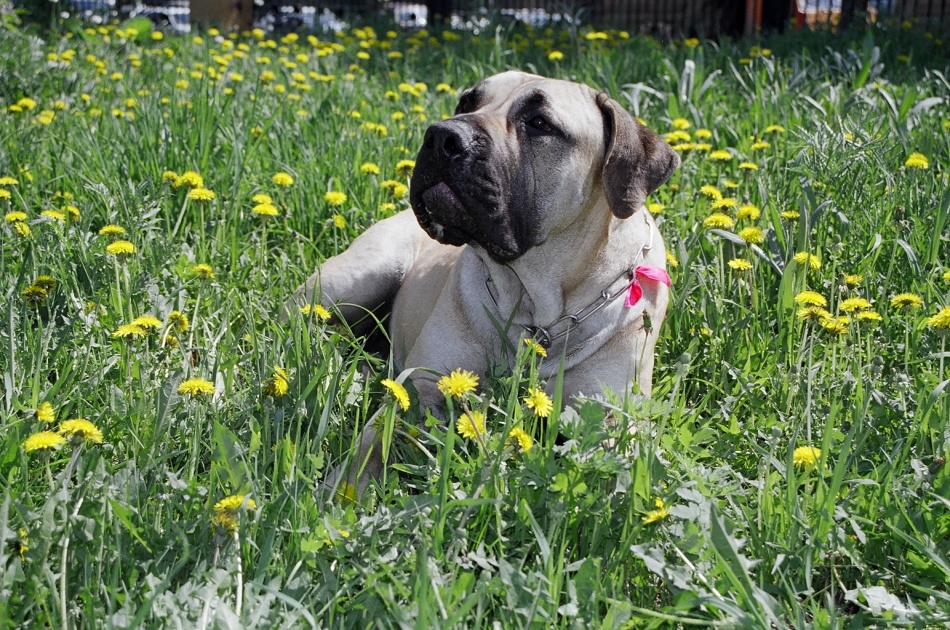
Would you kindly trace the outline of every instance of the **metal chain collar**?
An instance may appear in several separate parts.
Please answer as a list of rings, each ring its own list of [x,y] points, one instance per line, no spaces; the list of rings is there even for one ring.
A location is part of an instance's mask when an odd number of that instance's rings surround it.
[[[555,340],[567,335],[584,321],[629,291],[630,287],[636,282],[635,270],[638,264],[652,247],[654,232],[653,227],[646,225],[650,231],[650,240],[643,245],[629,267],[622,272],[602,290],[599,297],[592,303],[572,314],[562,315],[547,325],[543,326],[521,324],[520,326],[538,343],[547,350]],[[492,290],[493,280],[489,274],[485,282],[487,291],[496,309],[500,313],[500,308]],[[626,284],[614,292],[609,291],[613,285],[624,277],[628,278]],[[552,335],[551,329],[565,321],[569,323],[563,331]]]

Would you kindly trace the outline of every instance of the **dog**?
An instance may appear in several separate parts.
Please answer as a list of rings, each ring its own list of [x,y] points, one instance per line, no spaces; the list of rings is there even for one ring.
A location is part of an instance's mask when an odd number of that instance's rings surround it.
[[[667,181],[679,164],[679,156],[663,139],[636,120],[616,101],[586,85],[509,70],[487,78],[461,95],[454,116],[427,128],[410,183],[410,209],[370,226],[342,253],[327,260],[288,301],[289,312],[308,304],[321,304],[364,333],[376,323],[366,312],[387,318],[395,371],[418,367],[410,376],[421,407],[441,417],[446,400],[436,385],[440,375],[460,368],[483,375],[492,364],[506,361],[523,338],[532,338],[548,350],[539,370],[542,378],[554,377],[562,368],[564,395],[595,394],[607,388],[622,396],[637,388],[644,395],[651,394],[654,348],[668,305],[665,245],[645,205],[645,197]],[[360,440],[359,466],[351,465],[346,473],[360,494],[371,478],[380,476],[384,462],[374,430],[368,425]]]

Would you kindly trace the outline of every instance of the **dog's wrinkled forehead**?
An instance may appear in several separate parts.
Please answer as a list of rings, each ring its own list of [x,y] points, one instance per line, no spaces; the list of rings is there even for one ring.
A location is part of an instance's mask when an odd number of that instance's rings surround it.
[[[515,111],[532,107],[543,109],[559,117],[564,125],[573,127],[575,123],[582,123],[578,127],[589,127],[589,121],[599,119],[600,114],[595,102],[596,92],[587,85],[514,71],[509,71],[489,77],[462,94],[455,111],[455,115],[478,113],[483,115],[504,117]]]

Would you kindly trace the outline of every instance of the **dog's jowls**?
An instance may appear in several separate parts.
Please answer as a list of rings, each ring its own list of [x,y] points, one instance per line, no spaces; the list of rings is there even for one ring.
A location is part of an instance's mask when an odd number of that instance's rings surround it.
[[[563,364],[565,395],[594,394],[606,388],[623,395],[635,385],[640,392],[650,394],[655,342],[668,305],[667,287],[646,277],[639,285],[643,295],[632,306],[622,298],[610,301],[577,323],[564,315],[587,314],[603,294],[620,291],[631,281],[625,273],[639,266],[655,270],[665,268],[665,245],[644,205],[645,197],[667,180],[678,165],[678,155],[654,133],[633,119],[617,102],[585,85],[510,71],[486,79],[462,95],[454,117],[428,127],[410,185],[411,209],[373,225],[343,253],[327,260],[292,297],[288,309],[319,302],[351,323],[365,320],[366,310],[389,310],[389,331],[396,371],[419,367],[410,375],[421,405],[440,416],[445,399],[436,386],[438,374],[461,368],[483,375],[490,364],[508,360],[506,350],[530,332],[552,339],[540,376],[553,377]],[[340,470],[361,492],[370,478],[380,473],[383,464],[374,431],[367,427],[351,466]],[[500,338],[495,322],[510,322],[507,341]]]

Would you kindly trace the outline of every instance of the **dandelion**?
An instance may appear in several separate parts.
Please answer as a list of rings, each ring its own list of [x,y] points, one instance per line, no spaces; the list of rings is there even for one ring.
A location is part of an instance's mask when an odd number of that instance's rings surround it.
[[[145,315],[134,318],[129,324],[138,326],[146,330],[156,330],[162,327],[162,323],[161,320],[151,315]]]
[[[113,238],[126,234],[126,230],[122,227],[117,225],[109,224],[104,226],[99,230],[98,234],[102,236]]]
[[[651,214],[656,215],[661,214],[665,208],[665,205],[656,202],[652,202],[647,205],[647,209]]]
[[[192,274],[199,278],[204,279],[211,279],[215,278],[215,274],[211,266],[204,263],[200,263],[193,266],[191,270]]]
[[[410,405],[410,398],[407,391],[403,385],[391,379],[385,379],[380,383],[390,391],[400,408],[404,411],[408,410]]]
[[[715,161],[724,161],[731,160],[733,157],[731,153],[726,150],[720,149],[711,152],[707,155],[708,159]]]
[[[45,423],[52,423],[55,418],[55,414],[53,406],[48,402],[43,401],[35,411],[35,417],[38,422]]]
[[[326,321],[331,317],[331,313],[326,308],[319,304],[312,305],[308,304],[301,307],[301,313],[305,315],[314,314],[322,321]]]
[[[848,332],[849,321],[847,317],[829,317],[831,316],[819,319],[819,324],[827,331],[832,334],[843,335]]]
[[[737,219],[742,220],[748,220],[755,221],[760,217],[761,213],[760,209],[756,206],[751,204],[745,204],[738,209],[736,215]]]
[[[120,338],[129,340],[147,336],[148,330],[136,324],[129,323],[121,325],[110,335],[114,338]]]
[[[186,171],[179,176],[174,182],[175,187],[186,185],[191,188],[204,188],[204,179],[200,174],[194,171]]]
[[[669,517],[670,513],[663,500],[657,497],[654,501],[654,509],[647,512],[647,513],[642,519],[643,524],[652,524],[665,519]]]
[[[178,188],[181,184],[180,177],[175,171],[167,170],[162,172],[161,178],[163,182],[168,182],[173,186]]]
[[[212,190],[205,188],[192,188],[185,197],[190,200],[201,201],[210,201],[215,199],[216,195]]]
[[[713,201],[711,205],[712,209],[716,210],[732,208],[738,206],[738,201],[731,197],[725,197]]]
[[[545,348],[535,340],[531,338],[525,338],[523,341],[529,350],[535,354],[544,358],[548,357],[547,356],[547,352]]]
[[[325,201],[334,207],[342,206],[347,200],[347,196],[345,193],[337,191],[328,191],[324,196]]]
[[[709,185],[704,185],[700,188],[699,192],[709,198],[713,200],[718,200],[722,198],[722,193],[715,186]]]
[[[721,213],[714,213],[703,220],[703,227],[707,229],[731,229],[734,225],[734,221],[728,215]]]
[[[543,418],[547,418],[553,410],[553,403],[544,391],[538,388],[529,388],[527,395],[523,398],[523,402],[534,412],[536,416]]]
[[[285,369],[275,365],[273,375],[264,382],[262,389],[264,394],[273,398],[278,398],[286,395],[289,391],[289,378]]]
[[[666,254],[666,259],[668,267],[673,268],[677,268],[679,265],[679,263],[675,256],[669,251],[667,249]]]
[[[12,198],[12,194],[10,191],[3,188],[0,188],[0,199],[10,199]]]
[[[793,299],[795,303],[804,306],[818,306],[823,307],[827,306],[827,299],[819,293],[811,290],[799,292]]]
[[[483,413],[479,411],[466,412],[466,413],[459,417],[456,424],[456,430],[463,438],[470,439],[478,439],[485,434],[486,430],[485,425],[485,418]]]
[[[379,166],[376,163],[367,162],[362,164],[360,168],[360,173],[368,175],[379,175],[381,171]]]
[[[188,395],[194,398],[200,395],[212,395],[215,391],[215,386],[211,382],[199,377],[195,377],[186,380],[181,383],[178,388],[178,393],[184,395]]]
[[[812,446],[801,446],[794,449],[792,460],[794,465],[803,468],[811,468],[816,464],[821,453],[820,449]]]
[[[23,443],[23,447],[26,452],[53,450],[60,448],[65,443],[65,439],[59,434],[52,431],[41,431],[30,435]]]
[[[13,177],[9,176],[2,176],[0,179],[0,186],[14,186],[19,184],[18,180]]]
[[[737,258],[731,260],[727,263],[730,268],[737,271],[746,271],[751,270],[753,266],[751,262],[743,258]]]
[[[212,524],[220,529],[225,530],[229,533],[236,531],[239,524],[238,515],[242,507],[247,510],[255,510],[257,506],[254,500],[244,495],[231,495],[215,504],[214,509],[214,513],[211,519]]]
[[[340,214],[332,214],[332,220],[336,228],[341,229],[346,228],[346,220],[344,216]]]
[[[93,423],[85,419],[79,418],[67,420],[61,423],[58,431],[63,436],[67,438],[73,438],[75,442],[79,442],[83,441],[97,444],[101,444],[103,440],[103,435],[100,429]]]
[[[134,245],[130,242],[125,240],[118,240],[106,246],[106,253],[117,257],[128,256],[135,253],[136,249]]]
[[[766,149],[771,146],[769,142],[763,141],[759,141],[755,142],[749,147],[753,151],[757,151]]]
[[[262,217],[271,217],[278,216],[279,212],[276,206],[270,203],[261,203],[252,207],[252,213]]]
[[[855,311],[871,308],[871,303],[863,297],[855,297],[846,299],[839,304],[839,310],[848,313]]]
[[[783,219],[790,220],[796,220],[800,218],[800,212],[793,210],[781,211],[780,215]]]
[[[904,164],[905,168],[922,169],[929,169],[929,161],[927,157],[920,153],[915,152],[908,157]]]
[[[941,328],[945,330],[950,330],[950,306],[944,306],[936,315],[929,317],[926,321],[926,325],[935,328]]]
[[[415,167],[415,161],[413,160],[406,159],[398,162],[395,168],[397,173],[401,176],[407,177],[411,175]]]
[[[21,291],[21,297],[24,302],[33,307],[37,307],[46,302],[48,295],[47,291],[41,287],[32,285]]]
[[[21,211],[12,211],[5,214],[5,221],[11,223],[21,222],[26,220],[28,218],[26,213]]]
[[[785,133],[786,129],[782,126],[775,124],[767,126],[764,132],[774,134],[780,133]]]
[[[844,281],[847,286],[852,287],[857,286],[861,281],[863,279],[863,275],[857,274],[844,274]]]
[[[712,138],[712,133],[709,129],[705,128],[698,128],[694,133],[695,138],[700,139],[707,139]]]
[[[825,320],[831,318],[831,313],[825,309],[819,306],[808,306],[797,311],[797,318],[807,321],[818,321],[820,322]]]
[[[560,61],[564,59],[564,53],[560,51],[555,50],[548,53],[548,59],[551,61]]]
[[[13,227],[19,237],[26,239],[31,237],[31,231],[29,225],[23,222],[14,222]]]
[[[56,220],[61,222],[65,222],[66,216],[64,213],[56,210],[48,209],[40,212],[40,216],[48,217]]]
[[[758,227],[753,226],[742,229],[739,233],[739,237],[748,243],[757,244],[764,242],[765,238],[764,232]]]
[[[755,163],[744,161],[739,164],[739,170],[755,171],[759,171],[759,167]]]
[[[816,255],[805,252],[799,252],[794,255],[793,259],[797,264],[802,265],[806,264],[813,270],[819,270],[821,267],[820,259]]]
[[[946,270],[942,275],[942,278],[945,282],[950,283],[950,270]]]
[[[533,438],[525,431],[519,427],[515,427],[510,432],[508,436],[507,443],[523,452],[530,450],[533,445]]]
[[[878,313],[874,311],[868,310],[857,312],[854,317],[860,322],[878,322],[883,320],[882,316]]]
[[[168,314],[167,319],[168,324],[177,332],[180,334],[186,332],[189,327],[189,321],[187,315],[177,310],[173,310]]]
[[[272,176],[272,181],[275,185],[283,187],[288,187],[293,185],[294,181],[293,177],[289,174],[285,172],[278,172]]]
[[[890,303],[891,307],[901,309],[920,309],[923,305],[923,300],[919,295],[905,292],[894,296],[891,298]]]
[[[475,391],[478,385],[478,377],[473,373],[467,370],[460,369],[456,369],[448,375],[441,377],[437,384],[439,390],[447,397],[458,397]]]
[[[271,196],[265,193],[258,193],[251,197],[252,203],[257,204],[272,204],[273,200]]]

